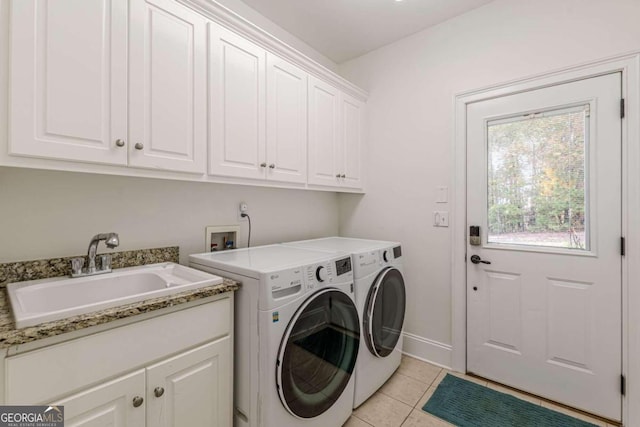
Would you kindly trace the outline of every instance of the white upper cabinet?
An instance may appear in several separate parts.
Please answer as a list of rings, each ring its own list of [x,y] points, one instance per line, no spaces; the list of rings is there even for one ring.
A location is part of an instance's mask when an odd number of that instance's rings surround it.
[[[341,172],[338,164],[341,158],[340,151],[341,138],[340,125],[340,90],[322,81],[310,76],[308,85],[309,89],[309,167],[308,180],[309,184],[332,186],[339,185]]]
[[[342,166],[342,170],[340,173],[342,186],[354,188],[362,188],[363,184],[363,164],[362,160],[363,154],[365,107],[364,103],[348,95],[343,93],[341,97],[341,117],[342,131],[340,157],[337,164]]]
[[[266,51],[236,34],[210,21],[209,25],[210,45],[210,116],[211,136],[209,158],[209,174],[216,175],[249,178],[264,178],[266,170],[265,144],[265,71]]]
[[[133,0],[130,4],[130,80],[129,162],[130,166],[205,174],[207,140],[207,98],[206,29],[207,21],[204,17],[172,0]]]
[[[23,0],[11,2],[10,121],[9,154],[38,157],[123,165],[127,163],[127,149],[116,145],[117,140],[125,141],[127,133],[127,14],[128,2],[124,0],[81,0],[47,1]]]
[[[301,183],[306,183],[307,159],[307,73],[286,61],[268,52],[267,59],[267,142],[266,146],[267,172],[267,179],[286,182]]]

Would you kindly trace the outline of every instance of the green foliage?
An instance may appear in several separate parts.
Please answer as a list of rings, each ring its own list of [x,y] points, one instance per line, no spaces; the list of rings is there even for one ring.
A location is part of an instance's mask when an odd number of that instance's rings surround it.
[[[488,205],[489,229],[492,234],[530,232],[567,232],[571,237],[584,230],[585,218],[585,135],[586,121],[584,112],[571,111],[560,114],[540,117],[530,116],[521,120],[489,125],[488,136],[489,155],[488,162]],[[572,246],[582,244],[576,238],[572,237]]]

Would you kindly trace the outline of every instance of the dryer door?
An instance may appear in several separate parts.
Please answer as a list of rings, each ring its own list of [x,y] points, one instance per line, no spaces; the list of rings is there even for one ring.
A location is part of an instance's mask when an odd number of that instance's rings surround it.
[[[276,370],[276,379],[281,402],[290,413],[301,418],[311,418],[321,414],[330,408],[346,388],[354,369],[358,352],[360,331],[357,310],[351,298],[340,290],[330,288],[319,291],[306,300],[294,315],[287,328],[280,346]]]
[[[365,341],[371,353],[378,357],[385,357],[392,353],[400,337],[405,314],[406,300],[405,286],[402,274],[397,268],[389,267],[381,272],[370,289],[365,306],[363,325]]]

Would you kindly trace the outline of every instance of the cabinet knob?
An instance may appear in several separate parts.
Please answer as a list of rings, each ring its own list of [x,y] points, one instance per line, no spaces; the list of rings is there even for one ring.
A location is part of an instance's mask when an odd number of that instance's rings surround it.
[[[135,144],[134,147],[137,150],[142,150],[144,147],[145,146],[141,143],[139,142]]]
[[[264,162],[260,164],[260,167],[263,168],[267,166],[267,163]]]
[[[275,167],[275,163],[274,165],[273,163],[269,165],[270,170],[271,169],[274,169]]]
[[[139,396],[135,396],[133,399],[133,406],[137,408],[143,404],[144,400],[143,398]]]
[[[344,178],[346,178],[346,176],[347,175],[343,174],[339,177]]]
[[[157,387],[154,389],[154,393],[155,397],[160,397],[164,394],[164,390],[165,391],[163,387]]]
[[[118,139],[115,141],[115,145],[118,147],[123,147],[125,144],[124,140],[120,139]]]
[[[336,174],[336,178],[340,178],[341,176],[341,174]]]

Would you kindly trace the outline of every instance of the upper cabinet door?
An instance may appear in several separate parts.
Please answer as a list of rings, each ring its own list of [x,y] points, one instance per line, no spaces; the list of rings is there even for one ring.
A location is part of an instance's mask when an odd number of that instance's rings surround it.
[[[267,60],[267,179],[287,182],[306,183],[307,149],[307,75],[304,71],[268,52]]]
[[[265,154],[265,69],[266,51],[232,32],[210,21],[209,25],[210,47],[210,117],[211,135],[209,155],[209,174],[216,175],[264,179],[267,167]]]
[[[206,161],[207,127],[206,18],[172,0],[131,0],[130,53],[130,80],[129,165],[138,167],[204,174]]]
[[[350,96],[343,93],[341,98],[342,132],[342,141],[341,158],[338,163],[343,165],[341,175],[343,187],[362,188],[363,184],[362,156],[363,152],[365,108],[364,103]]]
[[[116,145],[117,140],[126,141],[127,111],[127,0],[76,0],[54,1],[21,0],[11,2],[10,119],[9,154],[111,164],[127,164],[127,148]]]
[[[337,164],[340,156],[340,91],[334,87],[313,77],[309,76],[309,146],[309,161],[308,184],[335,186],[340,184],[340,176],[342,172]]]

